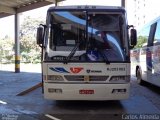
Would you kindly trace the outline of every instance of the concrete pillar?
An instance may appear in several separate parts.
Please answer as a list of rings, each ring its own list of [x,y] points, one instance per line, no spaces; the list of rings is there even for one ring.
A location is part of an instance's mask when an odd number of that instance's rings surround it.
[[[55,0],[55,6],[59,5],[58,4],[58,0]]]
[[[126,0],[121,0],[121,6],[125,8],[126,6]]]
[[[61,1],[65,1],[63,0],[55,0],[55,6],[59,6]]]
[[[20,14],[16,13],[15,16],[15,73],[19,73],[20,71],[20,47],[19,34],[19,26],[20,28],[19,20]]]

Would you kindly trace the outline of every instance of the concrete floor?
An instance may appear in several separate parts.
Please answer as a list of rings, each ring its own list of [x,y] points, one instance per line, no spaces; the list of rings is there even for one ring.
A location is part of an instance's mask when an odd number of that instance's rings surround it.
[[[21,69],[22,73],[15,73],[11,70],[9,72],[10,66],[1,66],[0,77],[0,115],[0,120],[5,120],[5,118],[13,118],[13,120],[71,120],[101,120],[116,119],[114,120],[125,119],[125,114],[133,114],[136,119],[137,115],[143,114],[147,114],[156,115],[160,113],[160,88],[155,87],[147,84],[146,86],[141,86],[137,84],[134,77],[132,78],[131,85],[131,93],[130,98],[126,100],[116,101],[61,101],[57,101],[47,100],[43,98],[43,94],[41,92],[41,88],[39,88],[30,93],[23,96],[16,96],[17,94],[38,83],[42,81],[41,80],[40,65],[24,65]],[[160,115],[153,117],[160,117]]]

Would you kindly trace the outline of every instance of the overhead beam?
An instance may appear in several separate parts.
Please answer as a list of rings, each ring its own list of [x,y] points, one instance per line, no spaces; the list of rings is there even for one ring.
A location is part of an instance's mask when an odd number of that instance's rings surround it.
[[[17,7],[17,13],[23,12],[34,9],[48,5],[53,4],[53,0],[52,1],[51,3],[51,0],[46,0],[48,1],[42,1],[38,2],[38,1],[34,3],[29,3],[27,4],[29,5],[25,4],[24,5],[19,7],[18,9]]]
[[[19,13],[23,12],[37,8],[42,7],[53,3],[46,1],[41,1],[43,2],[38,2],[29,4],[27,5],[21,6],[18,8],[17,9],[17,13]]]
[[[62,1],[66,1],[64,0],[44,0],[38,1],[38,0],[35,2],[27,3],[22,5],[18,7],[17,8],[17,13],[23,12],[34,9],[48,5],[52,4],[56,4]]]
[[[16,15],[14,14],[19,13],[34,9],[48,5],[52,4],[56,4],[54,5],[57,6],[59,2],[64,1],[66,0],[34,0],[36,1],[31,0],[30,2],[26,3],[27,2],[23,3],[23,2],[17,6],[11,7],[5,6],[7,5],[0,4],[0,18],[6,17],[12,15]]]
[[[13,8],[2,5],[0,5],[0,13],[15,14],[16,12],[14,8]]]
[[[12,14],[4,13],[0,13],[0,18],[3,18],[9,16],[14,14]]]

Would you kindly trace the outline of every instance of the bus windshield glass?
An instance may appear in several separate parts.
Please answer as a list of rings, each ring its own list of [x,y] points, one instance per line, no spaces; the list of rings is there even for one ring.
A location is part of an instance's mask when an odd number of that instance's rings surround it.
[[[49,12],[48,33],[47,52],[48,58],[53,61],[64,61],[67,59],[70,61],[99,62],[103,62],[105,61],[110,62],[114,61],[118,62],[119,61],[121,62],[126,60],[125,54],[125,47],[126,49],[125,43],[124,32],[126,28],[124,26],[125,20],[124,15],[120,12],[103,12],[99,11],[95,12],[89,11],[72,11],[63,10],[59,11],[55,11]]]

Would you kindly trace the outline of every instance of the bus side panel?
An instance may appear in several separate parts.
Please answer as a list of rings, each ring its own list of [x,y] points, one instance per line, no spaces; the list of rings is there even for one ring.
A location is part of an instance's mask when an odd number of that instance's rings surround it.
[[[147,66],[146,61],[147,63],[146,58],[146,53],[147,55],[146,51],[147,49],[145,46],[144,48],[140,48],[139,61],[139,66],[141,70],[142,74],[142,80],[147,81]]]
[[[149,47],[141,48],[140,51],[140,60],[139,64],[141,68],[142,72],[142,78],[143,80],[153,84],[157,86],[160,86],[160,80],[159,82],[160,74],[160,46],[155,46],[153,47]]]
[[[148,79],[148,83],[149,82],[155,85],[160,86],[160,78],[159,80],[160,76],[160,45],[159,45],[152,47],[152,69],[151,74],[148,75],[150,75],[150,79]]]

